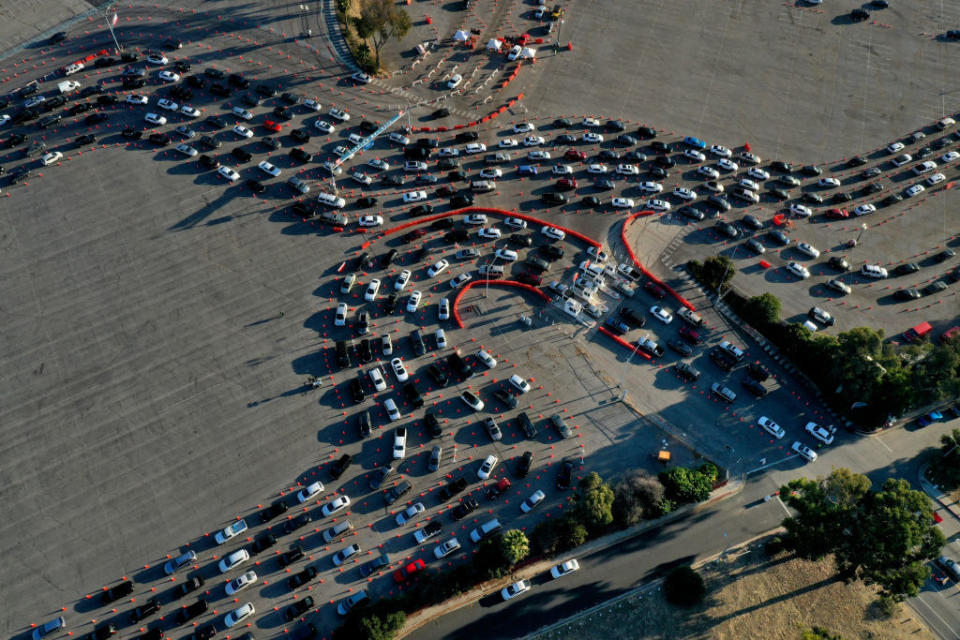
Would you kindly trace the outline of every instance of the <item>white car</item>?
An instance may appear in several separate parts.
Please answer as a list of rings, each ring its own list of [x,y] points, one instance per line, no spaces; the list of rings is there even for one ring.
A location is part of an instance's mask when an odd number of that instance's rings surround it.
[[[671,323],[673,319],[673,315],[667,310],[659,306],[656,305],[650,308],[650,313],[659,320],[664,323],[667,324]]]
[[[411,313],[416,312],[419,306],[420,302],[422,298],[422,292],[415,290],[410,294],[406,307],[406,312]]]
[[[312,499],[321,493],[324,489],[324,485],[319,481],[311,484],[298,491],[297,496],[297,500],[300,505]]]
[[[697,199],[697,194],[693,191],[687,188],[681,187],[677,187],[672,191],[673,195],[685,201],[692,201]]]
[[[810,244],[805,242],[801,242],[796,245],[797,250],[812,258],[817,259],[820,255],[820,251]]]
[[[156,113],[151,112],[146,114],[144,118],[146,122],[156,125],[164,126],[167,122],[165,117],[161,115]]]
[[[521,503],[520,508],[523,513],[528,513],[545,500],[545,493],[541,490],[537,490],[529,496]]]
[[[477,154],[485,152],[487,148],[485,144],[479,143],[473,142],[475,143],[468,143],[464,148],[464,153],[471,155]]]
[[[57,162],[61,160],[63,156],[62,152],[56,151],[45,154],[40,161],[43,166],[48,166]]]
[[[235,134],[241,138],[248,139],[253,137],[253,131],[250,129],[241,125],[236,125],[232,130]]]
[[[257,582],[258,578],[257,574],[253,571],[249,571],[229,582],[225,588],[226,595],[233,595],[253,584]]]
[[[739,170],[739,165],[731,160],[721,158],[717,164],[722,170],[729,172],[735,172]]]
[[[332,561],[335,566],[341,566],[345,561],[361,552],[360,546],[356,544],[352,544],[340,550],[332,557]]]
[[[403,359],[399,357],[396,357],[391,360],[390,364],[394,374],[400,382],[405,382],[409,379],[409,374],[405,366]]]
[[[587,143],[591,143],[598,144],[603,143],[604,139],[602,135],[597,133],[589,132],[583,135],[582,140]]]
[[[197,109],[189,105],[184,104],[180,106],[179,112],[191,118],[196,118],[200,116],[201,112]]]
[[[400,273],[394,283],[394,289],[398,291],[402,290],[409,282],[413,273],[409,270],[405,269],[400,272]]]
[[[582,126],[588,128],[594,128],[599,127],[601,123],[598,119],[594,118],[584,118],[581,123]]]
[[[126,103],[136,105],[146,105],[149,103],[149,99],[147,96],[131,94],[131,95],[126,96],[125,101]]]
[[[242,519],[229,526],[217,532],[214,537],[217,544],[219,545],[225,543],[235,536],[248,530],[248,524]]]
[[[950,151],[940,157],[940,162],[947,163],[960,159],[960,152],[954,151]]]
[[[904,144],[898,141],[893,143],[892,143],[886,147],[886,151],[890,154],[896,153],[900,151],[904,148]]]
[[[509,600],[529,590],[531,585],[529,581],[525,580],[521,580],[501,589],[501,595],[504,601]]]
[[[856,207],[853,212],[857,216],[868,215],[877,211],[876,206],[872,204],[864,204]]]
[[[806,279],[810,277],[810,273],[808,269],[804,266],[796,262],[791,262],[786,265],[786,269],[791,273],[796,276],[802,279]]]
[[[327,112],[329,116],[339,121],[344,122],[349,121],[351,118],[350,114],[343,110],[332,108]]]
[[[450,280],[450,286],[452,289],[456,289],[460,287],[472,279],[472,275],[468,272],[459,275],[454,278]]]
[[[304,101],[303,106],[312,111],[316,112],[322,110],[322,105],[316,100],[312,99],[308,99]]]
[[[514,217],[509,217],[504,220],[503,224],[508,227],[515,229],[520,230],[526,229],[527,225],[526,221],[520,218]]]
[[[488,455],[481,465],[477,473],[478,478],[482,480],[487,480],[498,463],[498,457],[494,455]]]
[[[637,188],[645,194],[657,194],[661,193],[663,189],[663,185],[660,183],[649,181],[638,183]]]
[[[386,382],[382,372],[379,366],[377,366],[370,370],[368,374],[372,384],[374,385],[376,391],[382,391],[386,389]]]
[[[375,227],[379,226],[383,224],[383,219],[381,216],[371,215],[361,216],[358,220],[358,225],[361,227]]]
[[[903,154],[898,156],[891,161],[895,167],[899,167],[904,165],[914,160],[910,154]]]
[[[224,618],[224,623],[227,628],[231,628],[232,627],[249,617],[255,614],[255,609],[253,604],[248,602],[228,613]]]
[[[570,165],[557,164],[551,168],[552,175],[561,176],[566,176],[573,175],[574,171]]]
[[[404,165],[404,172],[425,172],[428,168],[425,162],[421,161],[407,160]]]
[[[513,262],[519,259],[519,256],[517,252],[509,249],[505,249],[501,248],[496,250],[495,254],[495,258],[507,262]]]
[[[508,60],[513,61],[517,59],[520,55],[522,51],[522,47],[519,45],[514,45],[511,49],[508,55]]]
[[[348,307],[349,306],[345,303],[342,302],[338,304],[337,309],[335,315],[334,326],[345,326],[347,317]]]
[[[498,144],[498,148],[516,148],[519,144],[517,140],[512,138],[505,138],[500,140]]]
[[[792,450],[808,461],[811,462],[816,461],[818,456],[814,451],[797,440],[792,446]]]
[[[789,212],[794,216],[803,218],[807,218],[811,217],[813,213],[811,209],[804,205],[797,203],[792,203],[789,207]]]
[[[427,199],[427,195],[425,191],[411,191],[403,194],[402,199],[404,203],[412,203],[422,201]]]
[[[250,560],[250,556],[248,551],[244,549],[240,549],[222,558],[218,564],[219,569],[221,573],[226,573]]]
[[[606,165],[598,163],[593,163],[587,166],[587,170],[589,174],[602,175],[608,173],[609,169]]]
[[[547,160],[551,159],[551,154],[546,151],[542,151],[537,150],[528,152],[527,157],[531,160]]]
[[[557,228],[549,226],[544,226],[541,230],[542,234],[553,240],[561,241],[565,239],[565,232]]]
[[[438,544],[434,549],[434,554],[437,559],[441,559],[459,550],[462,547],[456,537],[452,537]]]
[[[253,120],[253,114],[249,111],[240,107],[233,107],[231,111],[233,114],[245,120]]]
[[[230,182],[234,182],[240,179],[240,175],[234,169],[225,166],[221,166],[218,170],[218,174],[222,177],[230,181]]]
[[[501,230],[495,227],[483,227],[478,230],[477,234],[479,238],[484,239],[488,239],[495,240],[500,238],[502,234]]]
[[[781,439],[785,436],[785,432],[783,428],[771,419],[763,415],[758,421],[759,426],[777,439]]]
[[[445,259],[441,259],[432,265],[428,268],[427,273],[428,277],[435,277],[444,272],[449,266],[449,262]]]
[[[392,453],[393,460],[399,460],[405,458],[406,438],[406,428],[400,427],[394,431],[394,439]]]
[[[46,100],[45,96],[41,95],[37,95],[28,99],[24,103],[24,108],[31,108],[38,105]]]
[[[487,368],[492,369],[496,367],[498,363],[496,359],[490,354],[485,350],[479,350],[476,356]]]
[[[146,59],[149,63],[157,65],[166,65],[169,61],[166,57],[161,54],[157,53],[153,53],[148,55]]]
[[[450,304],[448,298],[443,298],[440,302],[438,308],[438,319],[442,321],[445,320],[449,320],[450,316]]]
[[[738,185],[744,188],[755,192],[759,191],[760,187],[758,183],[748,178],[740,178],[737,182]]]
[[[805,431],[809,433],[818,440],[828,445],[832,444],[834,440],[834,435],[829,429],[815,422],[808,422],[805,426]]]
[[[365,73],[358,71],[351,75],[352,79],[363,84],[367,84],[372,81],[372,77]]]
[[[434,336],[438,349],[445,349],[448,345],[448,344],[444,329],[440,328],[435,331]]]
[[[281,173],[281,169],[270,163],[266,161],[262,161],[257,165],[260,170],[269,175],[275,177],[279,176]]]
[[[473,411],[478,412],[483,410],[485,405],[481,399],[471,391],[466,390],[461,392],[460,399],[472,409]]]
[[[459,149],[455,147],[444,147],[438,150],[438,157],[459,157],[460,153]]]
[[[395,519],[398,526],[401,526],[425,512],[425,507],[423,503],[417,502],[398,514]]]
[[[697,174],[703,177],[710,179],[715,179],[719,177],[719,172],[712,167],[708,166],[702,166],[697,169]]]
[[[753,167],[747,171],[747,175],[755,180],[764,181],[770,178],[770,174],[766,171],[757,167]]]
[[[369,283],[364,295],[365,301],[370,302],[375,300],[382,282],[378,279],[372,279]]]
[[[349,496],[341,495],[326,503],[321,510],[323,516],[328,517],[342,510],[350,505],[350,500]]]
[[[703,162],[706,160],[706,156],[698,150],[688,148],[683,151],[683,155],[687,158],[693,161],[699,162]]]
[[[0,114],[0,126],[2,126],[8,123],[12,119],[10,115],[8,114]]]
[[[388,138],[391,142],[402,145],[406,145],[410,144],[410,140],[408,137],[396,132],[389,134]]]
[[[668,202],[664,200],[660,199],[651,199],[646,203],[646,207],[653,210],[657,212],[666,212],[672,210],[672,205]]]
[[[495,168],[485,168],[480,171],[479,177],[487,179],[497,179],[502,177],[502,170]]]
[[[524,122],[525,123],[518,123],[513,126],[513,132],[518,134],[521,133],[533,132],[536,128],[533,124]]]
[[[712,145],[709,149],[710,153],[716,156],[721,158],[728,159],[732,157],[732,153],[731,150],[723,146],[717,145]]]
[[[531,390],[531,386],[527,380],[516,374],[513,374],[509,379],[510,384],[519,391],[523,394],[527,393]]]
[[[865,276],[876,279],[884,279],[888,277],[888,271],[880,265],[874,265],[866,264],[861,267],[860,273]]]
[[[913,197],[923,192],[925,189],[924,185],[918,183],[911,186],[906,189],[904,193],[906,197]]]
[[[381,159],[377,158],[373,158],[366,163],[371,167],[377,169],[381,171],[389,171],[390,167],[389,163]]]
[[[448,89],[455,89],[463,82],[463,77],[459,74],[455,74],[448,80],[447,85]]]
[[[463,219],[463,223],[467,225],[485,225],[487,222],[487,218],[485,214],[469,214]]]
[[[555,579],[559,579],[559,578],[579,570],[580,566],[576,559],[572,559],[570,560],[552,567],[550,572],[552,577]]]
[[[187,144],[183,143],[176,146],[175,149],[177,151],[188,157],[194,157],[198,155],[198,151],[194,148]]]
[[[545,143],[545,139],[541,136],[528,136],[523,139],[523,145],[529,147],[536,146],[540,146]]]
[[[604,263],[609,259],[609,254],[601,249],[591,245],[586,249],[586,253],[594,260],[597,262]]]
[[[933,186],[942,182],[946,179],[945,174],[938,172],[927,177],[926,182],[928,186]]]
[[[830,177],[823,177],[818,180],[817,186],[823,188],[832,188],[839,187],[841,183],[838,179]]]
[[[180,75],[174,72],[166,70],[158,72],[158,77],[162,80],[166,82],[178,82],[180,79]]]
[[[314,127],[322,132],[327,134],[331,134],[335,131],[335,127],[331,124],[321,119],[314,122]]]

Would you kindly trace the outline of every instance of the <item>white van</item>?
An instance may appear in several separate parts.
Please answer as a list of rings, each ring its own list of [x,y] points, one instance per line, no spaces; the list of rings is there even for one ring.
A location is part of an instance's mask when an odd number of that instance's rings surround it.
[[[497,532],[503,527],[497,518],[494,518],[474,529],[470,534],[470,538],[474,543],[478,543]]]
[[[320,193],[317,197],[318,203],[335,208],[345,208],[345,200],[330,193]]]
[[[473,181],[471,184],[471,190],[476,193],[484,193],[491,192],[496,190],[496,185],[495,181],[489,180],[482,180],[480,181]]]

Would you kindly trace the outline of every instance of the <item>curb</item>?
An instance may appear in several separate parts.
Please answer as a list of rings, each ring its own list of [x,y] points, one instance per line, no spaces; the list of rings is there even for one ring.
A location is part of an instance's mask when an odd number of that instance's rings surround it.
[[[557,557],[539,560],[516,571],[511,576],[483,583],[466,593],[440,604],[431,606],[408,615],[406,623],[396,636],[398,640],[436,619],[463,607],[473,603],[515,581],[532,577],[565,560],[574,557],[570,554],[582,555],[609,548],[643,534],[652,529],[661,527],[685,516],[703,511],[741,492],[745,485],[743,481],[733,481],[714,491],[709,499],[701,503],[686,505],[656,520],[644,522],[624,530],[598,538]]]

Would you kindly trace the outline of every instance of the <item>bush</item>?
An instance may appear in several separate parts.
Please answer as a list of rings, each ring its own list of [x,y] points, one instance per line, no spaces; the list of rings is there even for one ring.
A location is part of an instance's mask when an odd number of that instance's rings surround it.
[[[614,499],[613,491],[609,487],[596,472],[592,472],[580,480],[574,510],[577,520],[594,533],[600,532],[613,521],[612,507]]]
[[[802,630],[801,635],[801,640],[843,640],[841,636],[837,634],[834,634],[820,627],[815,626],[811,628]]]
[[[543,521],[536,526],[530,537],[531,547],[537,555],[553,555],[576,547],[584,543],[589,536],[586,527],[578,521],[574,515],[568,514],[562,518]]]
[[[332,635],[333,640],[392,640],[397,632],[402,628],[406,620],[406,615],[401,609],[399,600],[391,598],[386,598],[369,605],[362,605],[356,608],[349,613],[343,625],[336,629]]]
[[[887,618],[892,618],[900,611],[900,602],[895,598],[888,596],[881,596],[875,603],[878,612],[883,616]]]
[[[785,550],[785,544],[783,539],[779,536],[774,536],[767,540],[764,546],[765,554],[771,557],[779,554]]]
[[[668,574],[664,582],[664,591],[666,599],[671,603],[682,606],[692,606],[701,602],[706,594],[706,588],[701,576],[689,566],[682,566],[674,569]]]
[[[718,476],[719,471],[715,465],[707,463],[696,470],[689,469],[682,467],[675,467],[659,474],[660,481],[664,487],[668,499],[678,504],[684,504],[703,501],[708,499]]]
[[[618,482],[614,489],[614,501],[612,507],[612,513],[615,521],[619,526],[624,527],[634,524],[643,518],[653,519],[662,515],[662,502],[664,498],[664,487],[658,480],[642,470],[636,470]]]
[[[743,319],[755,327],[762,329],[770,325],[780,322],[781,304],[779,298],[772,294],[768,293],[763,294],[749,298],[744,304],[742,308],[739,312]]]

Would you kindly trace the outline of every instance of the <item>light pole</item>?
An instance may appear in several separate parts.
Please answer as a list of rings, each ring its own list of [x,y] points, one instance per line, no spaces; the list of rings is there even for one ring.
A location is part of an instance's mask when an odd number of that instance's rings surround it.
[[[868,228],[868,224],[863,222],[860,226],[860,231],[856,239],[856,244],[859,244],[861,238],[865,232]]]
[[[620,379],[616,387],[622,390],[618,398],[618,401],[623,401],[626,394],[626,390],[624,386],[626,370],[632,359],[638,350],[638,347],[633,347],[632,351],[622,367],[621,372]]]
[[[488,292],[489,282],[491,278],[490,270],[495,266],[499,257],[495,253],[492,262],[487,264],[487,269],[485,281],[484,296],[485,300],[488,296]]]

